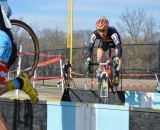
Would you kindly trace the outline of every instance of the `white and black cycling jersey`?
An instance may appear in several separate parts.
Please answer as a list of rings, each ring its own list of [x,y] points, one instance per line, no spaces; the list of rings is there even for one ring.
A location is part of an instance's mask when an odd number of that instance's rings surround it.
[[[118,49],[118,53],[117,56],[120,57],[121,57],[122,53],[122,49],[121,44],[122,44],[120,36],[117,30],[113,27],[109,27],[108,30],[105,31],[105,38],[102,39],[98,31],[96,30],[93,32],[92,33],[90,36],[89,43],[89,50],[88,48],[89,55],[88,53],[89,57],[91,57],[94,45],[97,39],[101,40],[100,41],[98,47],[98,48],[102,48],[104,52],[105,51],[109,48],[116,48]]]

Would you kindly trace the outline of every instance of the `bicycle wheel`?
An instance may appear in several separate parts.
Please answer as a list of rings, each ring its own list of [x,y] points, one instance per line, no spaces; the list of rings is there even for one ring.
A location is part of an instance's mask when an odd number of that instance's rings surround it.
[[[75,82],[73,78],[68,79],[70,80],[69,82],[70,84],[71,89],[72,88],[76,88]]]
[[[28,54],[27,56],[25,55],[23,55],[22,62],[21,70],[23,70],[28,73],[30,79],[32,77],[37,66],[39,59],[39,43],[36,35],[30,26],[28,25],[24,22],[20,20],[12,19],[11,18],[12,30],[13,36],[15,41],[17,45],[21,45],[22,47],[22,49],[24,53],[25,54],[29,53]]]
[[[66,78],[64,81],[64,86],[65,88],[69,88],[70,87],[70,83],[69,78]]]
[[[109,92],[108,81],[108,77],[107,79],[106,75],[103,75],[100,80],[99,86],[98,89],[98,97],[99,103],[104,102],[102,103],[106,103],[109,96]]]

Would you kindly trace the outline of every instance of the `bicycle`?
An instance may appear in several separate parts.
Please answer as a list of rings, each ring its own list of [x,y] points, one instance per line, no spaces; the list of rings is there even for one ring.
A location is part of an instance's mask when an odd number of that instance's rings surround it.
[[[76,88],[75,82],[73,78],[71,78],[68,74],[65,78],[64,76],[64,84],[65,88]]]
[[[102,63],[91,63],[91,65],[99,65],[100,69],[100,74],[98,86],[98,99],[100,104],[101,102],[105,103],[109,100],[106,99],[109,99],[109,89],[111,89],[112,93],[115,95],[117,92],[117,86],[113,84],[114,72],[115,68],[117,67],[118,63],[116,63],[112,62],[116,59],[113,59],[116,57],[112,56],[114,57],[111,57],[111,49],[109,49],[109,56],[106,62]]]
[[[36,35],[30,26],[24,22],[20,20],[15,19],[11,19],[12,28],[11,32],[12,31],[14,39],[17,45],[20,44],[23,46],[23,50],[27,50],[27,49],[32,51],[33,58],[29,59],[33,61],[29,62],[28,64],[27,62],[28,66],[26,66],[26,62],[25,58],[22,63],[24,63],[25,68],[22,69],[26,70],[24,71],[28,73],[30,79],[33,76],[34,72],[37,67],[37,66],[39,59],[39,44],[38,39]],[[20,35],[21,37],[23,33],[23,39],[20,38]],[[26,42],[22,42],[25,40],[26,40]],[[27,46],[26,44],[27,41]],[[13,63],[16,64],[18,63]]]
[[[113,62],[112,64],[113,58],[109,58],[105,63],[101,63],[99,64],[101,69],[100,80],[98,87],[98,94],[99,102],[103,101],[105,104],[107,100],[108,97],[109,99],[109,89],[111,88],[112,93],[115,94],[116,94],[117,90],[117,86],[114,85],[113,82],[112,83],[114,77],[113,76]]]

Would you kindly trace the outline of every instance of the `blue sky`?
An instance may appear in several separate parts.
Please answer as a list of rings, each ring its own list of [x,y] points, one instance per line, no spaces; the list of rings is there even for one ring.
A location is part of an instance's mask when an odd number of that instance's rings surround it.
[[[107,0],[74,0],[74,30],[80,30],[87,29],[94,30],[95,28],[95,23],[99,17],[104,16],[105,16],[109,19],[110,23],[110,25],[115,26],[117,22],[120,22],[120,17],[122,13],[126,11],[127,7],[129,9],[137,9],[142,8],[146,11],[148,15],[152,15],[155,19],[158,24],[160,23],[160,0]],[[67,5],[68,0],[8,0],[8,2],[12,10],[12,18],[21,18],[28,23],[34,27],[38,29],[42,29],[46,28],[57,29],[61,30],[66,31],[67,25],[67,9],[68,3]]]

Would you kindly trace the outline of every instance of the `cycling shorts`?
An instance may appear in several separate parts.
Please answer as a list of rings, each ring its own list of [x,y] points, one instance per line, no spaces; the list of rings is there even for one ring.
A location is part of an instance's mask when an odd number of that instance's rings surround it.
[[[100,42],[98,46],[99,49],[100,47],[103,51],[107,51],[109,48],[113,48],[117,47],[113,44],[107,44],[104,42]]]
[[[0,61],[0,84],[4,83],[6,81],[8,72],[8,65],[2,61]]]
[[[12,43],[9,36],[4,32],[5,31],[0,30],[0,61],[2,61],[7,64],[8,64],[12,51]]]

